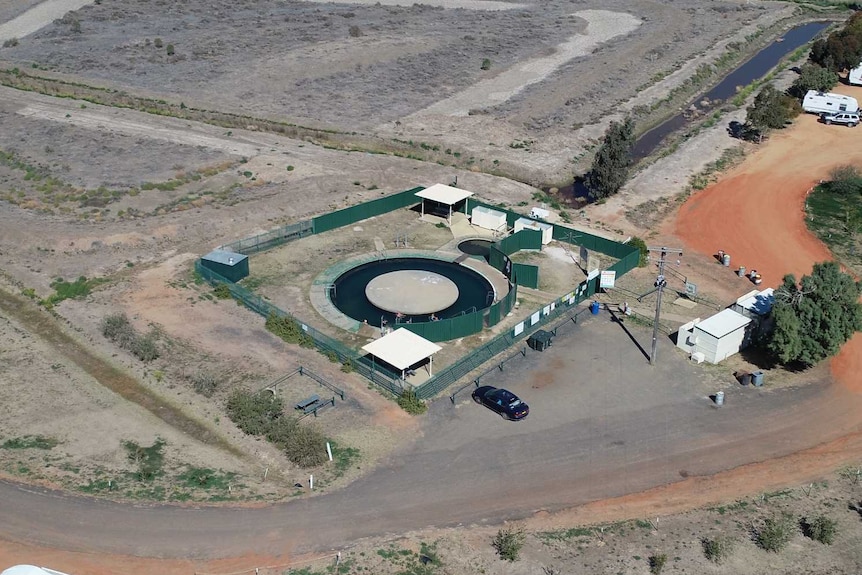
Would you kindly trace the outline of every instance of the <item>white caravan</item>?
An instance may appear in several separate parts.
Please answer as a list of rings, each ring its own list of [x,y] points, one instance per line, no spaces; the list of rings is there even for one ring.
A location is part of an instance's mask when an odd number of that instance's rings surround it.
[[[854,85],[862,85],[862,61],[856,68],[851,69],[848,75],[847,79],[849,84]]]
[[[814,90],[809,90],[806,94],[803,100],[802,107],[806,112],[819,114],[824,113],[851,112],[855,112],[859,109],[857,99],[840,94],[819,92]]]

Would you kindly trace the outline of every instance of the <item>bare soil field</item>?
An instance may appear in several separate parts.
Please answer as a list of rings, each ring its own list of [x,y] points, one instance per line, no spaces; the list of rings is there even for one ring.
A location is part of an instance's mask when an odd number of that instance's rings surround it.
[[[780,3],[688,0],[671,3],[638,0],[579,2],[576,8],[565,2],[468,4],[450,6],[373,4],[188,2],[151,10],[148,2],[128,0],[85,6],[0,52],[10,65],[187,104],[351,132],[362,131],[408,142],[422,142],[472,160],[484,170],[506,167],[526,181],[563,181],[570,175],[572,158],[582,157],[605,128],[607,111],[623,105],[649,107],[694,73],[696,65],[711,62],[730,40],[744,44],[761,30],[793,14],[793,8]]]

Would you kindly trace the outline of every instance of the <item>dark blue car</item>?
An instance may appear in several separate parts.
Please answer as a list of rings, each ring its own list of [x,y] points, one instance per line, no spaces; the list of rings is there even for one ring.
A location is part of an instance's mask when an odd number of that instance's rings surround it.
[[[529,412],[529,406],[510,391],[504,389],[491,386],[483,386],[476,389],[472,394],[474,401],[482,404],[504,417],[510,420],[520,420],[526,417]]]

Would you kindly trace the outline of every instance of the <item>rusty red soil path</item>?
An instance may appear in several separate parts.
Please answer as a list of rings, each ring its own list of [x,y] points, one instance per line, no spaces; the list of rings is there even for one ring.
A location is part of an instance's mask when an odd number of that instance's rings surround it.
[[[674,232],[687,247],[708,256],[722,250],[731,255],[731,270],[741,265],[762,273],[765,286],[778,286],[786,274],[793,274],[798,278],[811,272],[814,263],[833,259],[827,247],[806,228],[804,208],[806,195],[821,179],[827,179],[831,170],[840,165],[851,164],[862,167],[862,134],[860,130],[820,124],[814,115],[804,115],[789,129],[777,132],[742,164],[723,177],[720,182],[693,196],[683,205],[676,219]],[[862,338],[858,333],[841,351],[831,364],[832,373],[842,384],[855,391],[862,392]],[[845,91],[856,97],[862,97],[862,89],[843,87]]]

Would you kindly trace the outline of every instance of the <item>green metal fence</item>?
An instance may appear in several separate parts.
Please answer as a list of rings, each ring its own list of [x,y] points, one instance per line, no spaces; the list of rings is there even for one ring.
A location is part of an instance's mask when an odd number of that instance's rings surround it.
[[[523,229],[497,242],[500,250],[508,256],[520,250],[534,249],[537,250],[542,248],[542,234],[540,230],[527,229]]]
[[[512,267],[516,283],[525,287],[537,289],[539,288],[539,270],[538,266],[513,262]]]
[[[222,249],[245,255],[262,252],[305,236],[313,234],[313,222],[309,220],[291,224],[254,236],[238,240],[222,246]]]
[[[384,197],[359,204],[340,210],[322,215],[313,219],[313,225],[314,233],[321,233],[356,223],[356,222],[419,203],[421,200],[414,195],[425,188],[420,186],[415,188]]]
[[[500,322],[515,306],[519,284],[529,287],[538,287],[538,268],[524,264],[513,264],[507,255],[522,249],[541,249],[541,232],[534,230],[522,230],[491,246],[489,264],[506,275],[508,263],[514,279],[506,296],[486,310],[479,310],[446,320],[413,324],[398,324],[430,340],[441,341],[480,332],[483,325],[492,326]],[[224,245],[223,249],[247,255],[264,251],[311,234],[321,233],[418,203],[414,194],[425,187],[417,187],[405,191],[283,227]],[[311,338],[319,351],[351,365],[356,372],[397,396],[404,390],[399,375],[330,337],[243,287],[202,266],[199,259],[195,264],[196,271],[209,282],[227,284],[234,298],[265,318],[273,314],[294,319]],[[591,297],[598,289],[599,279],[595,278],[578,285],[573,291],[538,310],[539,320],[534,325],[528,318],[518,336],[512,328],[497,336],[465,357],[441,370],[430,380],[416,390],[418,396],[424,399],[431,398],[459,379],[585,299]],[[619,260],[609,268],[621,276],[637,266],[640,256],[637,248],[562,226],[553,223],[553,238],[565,242],[609,255]],[[503,208],[472,199],[469,205],[480,205],[505,212],[510,227],[519,218],[535,219]]]

